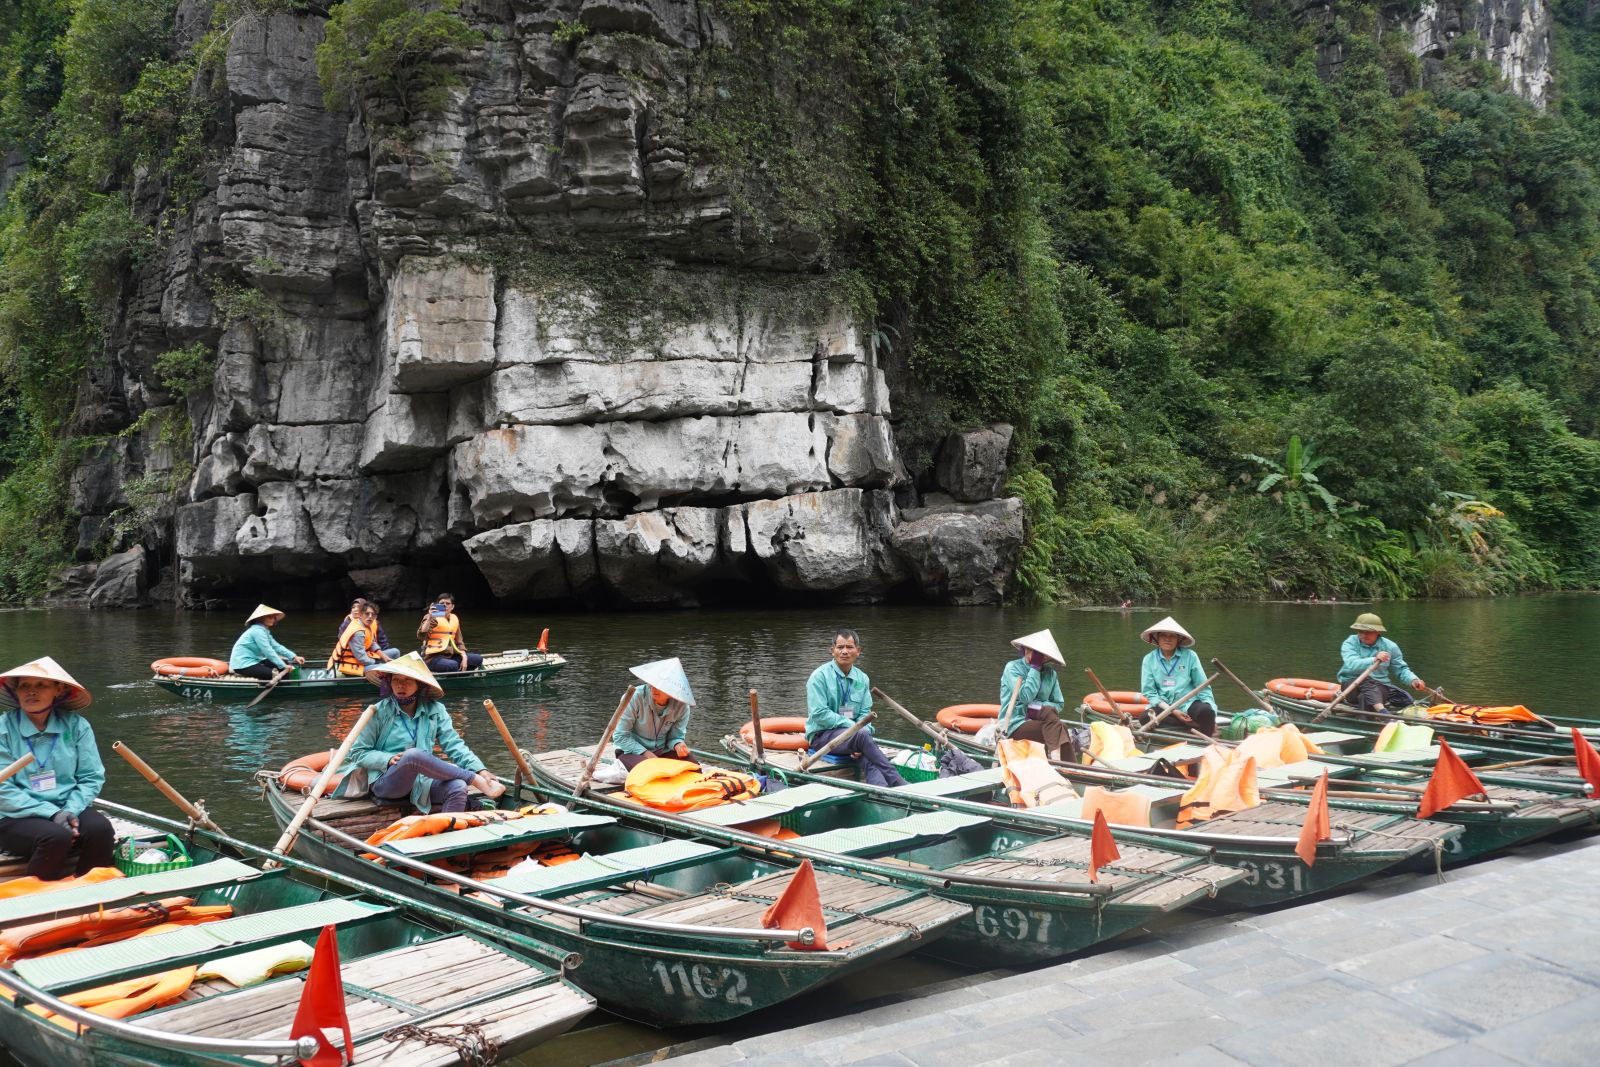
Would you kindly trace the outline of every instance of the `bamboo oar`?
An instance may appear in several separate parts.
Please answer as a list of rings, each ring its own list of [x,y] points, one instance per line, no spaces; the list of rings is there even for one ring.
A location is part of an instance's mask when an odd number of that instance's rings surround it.
[[[1564,763],[1576,761],[1576,755],[1551,755],[1498,763],[1473,768],[1474,771],[1492,771],[1520,767]]]
[[[211,820],[204,810],[191,802],[174,788],[145,761],[119,740],[114,742],[111,747],[184,814],[195,823],[220,833],[225,832]]]
[[[896,712],[942,747],[950,747],[952,743],[947,735],[940,730],[930,725],[901,705],[893,698],[876,687],[870,691],[892,710]]]
[[[819,750],[804,757],[800,760],[800,770],[805,771],[828,754],[858,733],[875,719],[875,712],[868,712],[849,727],[826,744]]]
[[[292,670],[294,666],[290,665],[282,668],[274,673],[272,677],[258,695],[246,704],[246,708],[253,707],[268,695],[282,679]]]
[[[748,693],[749,704],[753,735],[754,764],[759,771],[765,772],[766,766],[763,736],[763,730],[757,689],[751,688]]]
[[[377,705],[369,705],[357,720],[319,775],[304,803],[271,850],[280,855],[286,855],[291,849],[303,824],[310,816],[332,777],[343,764],[354,742],[375,714]]]
[[[0,771],[0,782],[4,782],[12,777],[34,761],[34,756],[29,753],[24,755]]]
[[[637,687],[630,685],[618,705],[595,749],[574,791],[574,796],[580,797],[586,792],[607,744],[614,733],[623,715],[634,696]]]
[[[507,726],[492,699],[485,699],[483,703],[486,711],[497,729],[505,745],[511,754],[523,780],[531,784],[534,779],[533,772],[513,738]]]
[[[1328,716],[1333,710],[1338,705],[1376,670],[1380,663],[1376,659],[1342,691],[1337,694],[1334,699],[1310,721],[1314,724],[1320,722]]]
[[[1110,714],[1118,714],[1116,704],[1109,691],[1091,668],[1086,667],[1085,672],[1101,694],[1105,698]],[[1125,723],[1130,719],[1125,713],[1121,713],[1121,721]]]
[[[1200,684],[1178,698],[1168,703],[1159,714],[1153,717],[1134,733],[1139,736],[1144,736],[1157,725],[1181,706],[1213,683],[1220,674],[1214,672]]]
[[[997,722],[997,730],[995,738],[996,748],[1000,739],[1009,736],[1009,728],[1011,717],[1021,686],[1021,678],[1019,677],[1014,684],[1012,693],[1003,712]]]
[[[1217,658],[1213,657],[1210,661],[1212,665],[1227,676],[1242,690],[1248,694],[1264,711],[1273,712],[1273,708],[1269,702],[1260,696],[1258,692],[1252,689],[1224,664]]]

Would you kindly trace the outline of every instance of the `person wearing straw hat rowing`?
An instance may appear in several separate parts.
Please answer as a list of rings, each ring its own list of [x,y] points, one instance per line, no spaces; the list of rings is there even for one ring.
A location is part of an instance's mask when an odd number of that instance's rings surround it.
[[[664,757],[689,760],[690,754],[686,742],[686,733],[694,698],[680,659],[674,657],[643,664],[630,669],[630,673],[645,683],[636,690],[614,732],[611,739],[618,760],[629,770],[647,758]]]
[[[1004,717],[1010,708],[1009,719],[999,726],[1010,738],[1041,742],[1050,758],[1076,760],[1076,748],[1069,729],[1059,718],[1064,699],[1056,669],[1065,663],[1051,630],[1045,629],[1014,640],[1011,644],[1021,655],[1007,663],[1000,679],[1000,714]]]
[[[443,690],[419,654],[412,652],[393,661],[375,665],[367,673],[367,679],[378,686],[381,697],[371,720],[350,748],[348,763],[339,770],[345,777],[335,795],[347,795],[370,778],[370,792],[378,800],[393,802],[407,799],[421,813],[427,814],[437,806],[444,814],[466,810],[469,786],[475,786],[492,800],[504,793],[505,787],[457,733],[442,702]],[[434,755],[437,746],[444,758]]]
[[[1160,712],[1175,699],[1203,684],[1207,677],[1197,654],[1192,650],[1196,640],[1172,617],[1168,616],[1141,633],[1142,640],[1157,647],[1143,658],[1140,690],[1150,701],[1149,709],[1140,719],[1147,720]],[[1215,736],[1216,728],[1215,696],[1207,685],[1173,712],[1171,717],[1209,736]]]
[[[1396,643],[1383,635],[1387,632],[1380,616],[1374,613],[1362,613],[1352,625],[1353,633],[1344,640],[1341,647],[1342,665],[1338,673],[1338,681],[1341,687],[1347,686],[1376,662],[1378,666],[1347,700],[1363,709],[1381,712],[1409,707],[1413,702],[1412,698],[1392,682],[1390,672],[1394,671],[1401,684],[1408,684],[1418,692],[1428,689],[1426,683],[1410,669]]]
[[[82,875],[94,868],[111,866],[115,833],[108,817],[91,807],[105,783],[105,771],[89,721],[78,712],[90,704],[92,695],[49,656],[0,674],[0,704],[11,709],[0,715],[0,764],[7,765],[29,754],[34,761],[0,785],[0,848],[28,858],[27,874],[47,881],[65,876],[69,853],[75,841],[79,851],[73,873]]]
[[[230,654],[229,665],[231,673],[270,682],[276,672],[291,664],[302,665],[306,660],[274,639],[269,630],[285,617],[283,612],[260,603],[247,621],[247,628],[236,641]]]

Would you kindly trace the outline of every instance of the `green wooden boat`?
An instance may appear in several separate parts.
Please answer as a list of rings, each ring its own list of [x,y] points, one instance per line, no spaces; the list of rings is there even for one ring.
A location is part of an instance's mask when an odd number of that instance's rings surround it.
[[[716,1024],[765,1008],[932,942],[967,914],[967,908],[912,889],[833,871],[818,872],[818,886],[827,922],[828,950],[791,947],[805,932],[765,929],[761,917],[788,884],[799,861],[792,858],[748,857],[736,849],[673,837],[588,811],[557,812],[372,846],[364,840],[405,812],[364,799],[322,799],[295,846],[299,855],[394,893],[421,899],[504,931],[507,937],[533,938],[582,955],[566,975],[616,1014],[654,1025]],[[482,879],[472,876],[514,849],[563,845],[582,857]],[[275,771],[260,774],[275,819],[286,826],[304,798],[280,787]],[[543,799],[519,786],[499,799],[502,809],[537,803]]]
[[[161,864],[120,879],[0,900],[0,936],[12,937],[30,924],[180,897],[201,905],[229,904],[234,914],[218,921],[60,954],[19,958],[0,972],[0,1033],[6,1052],[25,1064],[43,1067],[122,1065],[176,1067],[292,1061],[315,1050],[285,1038],[300,999],[304,971],[239,987],[220,977],[195,981],[177,1002],[120,1020],[103,1019],[59,999],[76,992],[298,941],[314,944],[323,926],[335,925],[356,1060],[414,1067],[467,1061],[444,1052],[437,1038],[470,1036],[466,1047],[511,1056],[565,1030],[593,1009],[593,999],[559,977],[566,955],[537,941],[463,920],[429,904],[369,888],[291,858],[269,870],[271,853],[245,842],[102,802],[134,856],[152,838],[168,845],[169,832],[186,845],[190,865]],[[20,875],[20,860],[0,854],[0,882]],[[51,1021],[24,1008],[29,1003],[67,1016]]]
[[[1349,886],[1365,878],[1408,864],[1433,864],[1461,830],[1390,814],[1330,811],[1334,838],[1320,843],[1315,864],[1308,868],[1294,851],[1305,812],[1303,803],[1269,802],[1245,811],[1224,815],[1184,830],[1176,829],[1177,804],[1183,792],[1168,780],[1143,781],[1130,778],[1122,782],[1094,780],[1090,783],[1135,790],[1150,800],[1151,826],[1110,824],[1118,843],[1166,849],[1203,848],[1215,862],[1244,871],[1244,878],[1219,890],[1215,904],[1230,907],[1270,906]],[[917,802],[951,811],[991,814],[1002,809],[1005,821],[1044,830],[1088,835],[1093,825],[1080,816],[1080,798],[1034,808],[1012,808],[998,768],[992,766],[992,753],[974,749],[972,754],[991,765],[977,772],[920,782],[892,790],[857,782],[853,768],[839,765],[800,772],[799,753],[767,751],[765,760],[775,772],[798,781],[837,783],[878,796],[915,797]],[[923,754],[919,748],[879,737],[877,743],[915,774],[908,758]],[[724,747],[748,760],[752,754],[736,734],[723,740]]]
[[[517,650],[486,657],[481,670],[437,673],[437,677],[451,695],[479,690],[506,688],[527,689],[546,684],[568,662],[559,654],[529,650]],[[268,683],[256,679],[233,674],[181,677],[153,673],[151,680],[156,686],[184,700],[213,703],[246,703],[260,696]],[[265,700],[302,699],[354,696],[360,699],[373,692],[373,686],[362,677],[345,676],[333,669],[301,667],[282,678],[268,693]]]

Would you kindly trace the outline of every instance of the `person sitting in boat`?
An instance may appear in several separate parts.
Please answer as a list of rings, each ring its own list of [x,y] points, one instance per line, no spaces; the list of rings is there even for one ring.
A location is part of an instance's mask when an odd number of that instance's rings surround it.
[[[0,849],[27,858],[26,874],[49,881],[111,865],[115,833],[108,817],[91,807],[105,783],[105,771],[89,721],[79,712],[90,704],[92,695],[49,656],[0,674],[0,704],[11,709],[0,715],[0,765],[8,766],[25,755],[34,759],[0,785]],[[67,861],[74,842],[79,850],[71,872]]]
[[[492,799],[501,795],[506,787],[485,766],[456,731],[442,702],[443,689],[420,656],[414,651],[395,660],[375,665],[365,676],[379,688],[380,695],[375,714],[351,746],[347,763],[339,771],[344,777],[337,796],[360,780],[352,771],[365,771],[372,796],[384,802],[407,800],[421,813],[427,814],[436,807],[445,813],[465,811],[470,785]],[[435,755],[436,746],[444,756]]]
[[[855,665],[861,651],[860,638],[853,629],[841,628],[835,631],[830,660],[814,670],[808,679],[806,732],[808,748],[813,752],[820,750],[869,711],[872,703],[870,679]],[[853,757],[859,764],[862,780],[869,784],[893,787],[903,786],[905,782],[872,737],[870,723],[832,751],[831,755]]]
[[[358,597],[352,603],[350,613],[338,622],[335,633],[336,642],[343,636],[347,626],[351,621],[363,619],[365,610],[370,607],[375,618],[380,614],[380,608],[377,603],[366,598]],[[380,621],[377,626],[376,645],[371,647],[382,650],[386,659],[394,659],[402,655],[398,647],[393,646]]]
[[[1353,633],[1345,639],[1341,647],[1342,665],[1338,673],[1338,682],[1341,688],[1346,687],[1376,662],[1377,667],[1346,700],[1365,710],[1381,712],[1409,707],[1413,702],[1411,697],[1391,681],[1391,673],[1402,684],[1407,684],[1419,692],[1427,689],[1425,682],[1413,672],[1406,662],[1398,644],[1384,636],[1386,630],[1380,617],[1374,613],[1362,613],[1352,625]]]
[[[1175,720],[1184,727],[1190,727],[1209,736],[1215,736],[1217,715],[1214,696],[1197,654],[1192,650],[1196,640],[1173,617],[1168,616],[1141,633],[1142,640],[1157,647],[1143,658],[1140,690],[1149,701],[1149,710],[1140,719],[1147,721],[1157,715],[1175,700],[1203,685],[1201,689],[1183,702],[1165,721]]]
[[[380,639],[375,607],[363,599],[347,619],[339,640],[327,661],[327,668],[348,676],[361,676],[373,666],[391,658],[384,650]]]
[[[1044,745],[1048,758],[1076,760],[1075,746],[1069,729],[1058,717],[1064,701],[1056,669],[1065,664],[1052,633],[1047,629],[1017,639],[1010,643],[1021,655],[1005,665],[1000,680],[1000,715],[1006,720],[998,727],[1005,735],[1016,739],[1036,741]]]
[[[630,672],[644,683],[635,690],[611,739],[617,759],[630,770],[647,758],[664,756],[689,761],[690,755],[685,738],[694,698],[680,659],[674,657],[647,663],[631,668]]]
[[[306,660],[274,639],[269,630],[285,617],[283,612],[260,603],[247,621],[247,628],[236,641],[230,654],[229,667],[231,673],[261,680],[271,680],[276,673],[292,664],[302,666]]]
[[[480,669],[484,656],[467,651],[460,622],[454,612],[455,602],[452,594],[441,592],[426,612],[417,632],[424,644],[422,656],[432,670],[443,673]]]

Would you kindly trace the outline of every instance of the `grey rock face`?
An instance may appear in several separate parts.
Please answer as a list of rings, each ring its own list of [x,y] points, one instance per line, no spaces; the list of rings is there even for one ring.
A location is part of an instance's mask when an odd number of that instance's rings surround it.
[[[147,602],[148,578],[147,554],[143,546],[137,545],[129,549],[111,556],[99,564],[87,594],[87,604],[94,608],[124,608],[142,606]]]
[[[951,503],[923,509],[906,510],[890,538],[890,545],[905,559],[925,595],[956,604],[990,604],[1002,601],[1007,581],[1014,571],[1023,536],[1023,513],[1020,499],[1009,498],[978,504]]]
[[[1013,434],[1013,428],[1008,424],[996,423],[982,429],[949,434],[939,449],[935,471],[938,485],[958,501],[976,502],[995,498],[1002,491],[1007,467],[1006,458]]]

